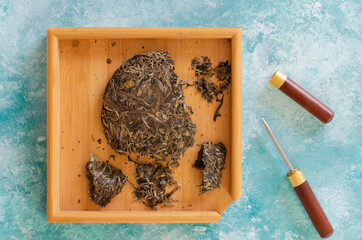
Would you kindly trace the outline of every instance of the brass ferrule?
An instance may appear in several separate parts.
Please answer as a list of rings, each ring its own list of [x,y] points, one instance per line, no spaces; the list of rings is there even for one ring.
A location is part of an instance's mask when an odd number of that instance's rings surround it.
[[[287,176],[289,181],[293,188],[298,186],[305,182],[306,180],[305,176],[303,175],[302,171],[297,168],[295,168],[295,169],[289,172],[288,172]]]
[[[270,83],[275,86],[275,87],[279,89],[284,83],[286,81],[287,77],[285,74],[278,70],[273,74],[273,75],[270,80]]]

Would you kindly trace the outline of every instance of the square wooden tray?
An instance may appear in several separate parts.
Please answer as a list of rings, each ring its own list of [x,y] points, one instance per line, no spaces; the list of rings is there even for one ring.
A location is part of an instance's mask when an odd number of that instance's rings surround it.
[[[47,162],[47,213],[49,222],[216,222],[221,218],[221,214],[231,203],[241,196],[242,162],[242,34],[240,28],[49,28],[47,38],[48,47],[47,58]],[[220,116],[215,123],[212,119],[218,103],[208,104],[193,87],[185,88],[186,105],[192,106],[195,112],[191,117],[197,126],[196,144],[187,150],[185,154],[180,160],[181,165],[174,170],[174,176],[183,188],[175,193],[174,198],[180,200],[172,206],[151,210],[133,199],[132,187],[128,183],[124,188],[104,209],[89,199],[88,181],[85,175],[85,166],[92,152],[98,147],[97,156],[106,161],[111,154],[117,155],[115,161],[110,160],[111,164],[122,169],[124,173],[129,175],[129,180],[135,184],[135,165],[126,161],[126,156],[121,156],[115,153],[105,139],[100,118],[102,99],[105,87],[113,73],[125,60],[137,54],[156,50],[168,51],[171,58],[175,59],[175,71],[181,79],[194,81],[194,72],[189,69],[191,61],[194,57],[209,56],[214,66],[221,61],[230,60],[232,67],[232,82],[225,96]],[[202,172],[192,167],[200,147],[196,145],[206,141],[222,142],[226,145],[228,152],[220,189],[209,192],[200,196],[198,187],[202,179]],[[111,59],[111,63],[107,63],[107,58]],[[101,145],[96,141],[101,138]]]

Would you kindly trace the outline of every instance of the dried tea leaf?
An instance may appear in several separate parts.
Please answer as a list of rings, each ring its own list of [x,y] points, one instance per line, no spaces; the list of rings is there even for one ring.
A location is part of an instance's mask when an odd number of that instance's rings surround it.
[[[216,98],[218,91],[217,85],[211,81],[211,79],[214,74],[212,67],[212,63],[211,63],[209,58],[206,56],[207,57],[202,57],[204,62],[200,62],[198,58],[196,58],[191,61],[191,65],[190,69],[192,69],[195,71],[195,75],[197,79],[195,80],[194,85],[197,89],[198,91],[202,93],[202,97],[206,99],[209,102],[211,102]]]
[[[231,82],[231,66],[228,61],[224,62],[220,62],[218,66],[217,67],[213,69],[216,74],[216,77],[220,83],[219,88],[219,93],[220,93],[227,89],[229,85]]]
[[[200,195],[206,192],[220,187],[222,173],[225,163],[226,154],[227,150],[223,143],[219,142],[218,144],[213,144],[210,142],[206,142],[201,145],[201,148],[198,155],[198,159],[194,163],[193,167],[203,170],[203,177],[202,184],[199,186],[200,190]]]
[[[223,100],[223,96],[221,101],[218,99],[218,95],[223,93],[228,87],[231,82],[231,66],[228,61],[224,62],[220,62],[218,66],[213,69],[212,64],[208,57],[202,57],[204,62],[200,62],[198,58],[194,58],[191,62],[191,66],[190,69],[194,70],[196,79],[193,84],[202,95],[202,97],[210,103],[214,100],[221,102],[215,113],[214,118],[214,122],[219,115],[219,111],[221,107]],[[212,77],[216,74],[216,78],[219,84],[218,85],[212,81]]]
[[[116,168],[109,164],[109,161],[105,162],[100,159],[92,153],[89,161],[86,166],[86,175],[89,181],[90,199],[100,206],[105,207],[111,200],[115,196],[120,193],[124,186],[128,177],[128,176],[123,174],[122,171]]]
[[[211,78],[215,73],[213,71],[212,64],[210,58],[206,56],[202,56],[203,62],[200,62],[198,58],[194,58],[191,62],[191,67],[189,68],[195,70],[195,76],[198,77],[207,77]]]
[[[174,61],[169,57],[167,52],[157,51],[137,55],[124,62],[115,72],[107,85],[103,99],[103,105],[101,118],[106,137],[114,150],[119,153],[137,153],[143,156],[158,157],[163,161],[167,158],[175,164],[178,158],[195,142],[194,136],[197,131],[196,126],[192,121],[190,114],[185,105],[184,100],[184,93],[182,88],[185,83],[179,79],[174,70]]]
[[[219,113],[221,106],[222,108],[224,98],[224,94],[223,94],[221,99],[216,99],[217,102],[221,102],[220,103],[215,112],[213,119],[214,123],[216,121],[217,117],[219,117],[222,115]]]
[[[194,85],[200,93],[201,92],[203,98],[207,100],[210,103],[217,97],[218,91],[217,85],[205,77],[203,77],[201,78],[196,80],[194,84]]]
[[[177,182],[171,175],[171,168],[167,166],[165,167],[159,162],[144,164],[135,161],[128,157],[129,161],[131,161],[137,164],[136,172],[137,172],[136,180],[138,185],[135,189],[134,193],[136,197],[136,200],[138,200],[147,206],[153,209],[157,209],[156,206],[160,205],[173,206],[172,201],[176,201],[171,198],[174,193],[181,187]],[[167,192],[166,189],[171,187],[173,188],[171,191]]]

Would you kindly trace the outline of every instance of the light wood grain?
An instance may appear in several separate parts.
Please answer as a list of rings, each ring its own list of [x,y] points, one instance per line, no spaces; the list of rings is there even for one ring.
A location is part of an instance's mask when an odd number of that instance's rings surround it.
[[[221,214],[232,202],[240,197],[241,191],[241,44],[241,29],[201,28],[124,28],[85,28],[63,29],[50,29],[48,34],[48,221],[95,222],[213,222],[218,220]],[[115,153],[106,141],[101,124],[100,116],[102,104],[102,98],[106,84],[116,69],[126,60],[134,55],[156,50],[168,51],[170,56],[175,60],[175,71],[181,79],[194,81],[194,72],[189,70],[191,59],[195,57],[209,56],[214,64],[228,60],[232,63],[232,84],[224,99],[224,104],[221,110],[222,117],[213,122],[212,118],[218,103],[208,104],[193,87],[185,88],[186,104],[192,106],[195,112],[191,117],[197,125],[196,143],[200,144],[205,141],[222,142],[226,145],[228,152],[220,189],[199,196],[197,187],[202,181],[202,172],[191,167],[197,157],[199,147],[195,145],[187,150],[185,154],[180,160],[181,165],[174,170],[174,176],[184,187],[173,196],[180,202],[175,202],[174,207],[159,208],[158,211],[153,211],[133,199],[132,188],[129,183],[104,209],[89,200],[88,180],[85,175],[85,166],[91,153],[98,147],[97,155],[106,161],[112,153],[116,156],[116,161],[110,160],[111,164],[128,174],[131,182],[135,183],[135,164],[126,161],[126,156],[121,156]],[[107,65],[106,58],[111,58],[111,63]],[[95,140],[100,138],[103,143],[99,144]],[[150,160],[142,157],[143,162]],[[150,216],[145,220],[143,216]]]
[[[60,81],[59,76],[59,50],[58,39],[50,32],[48,32],[47,41],[47,76],[48,80],[47,85],[47,160],[47,204],[48,218],[52,218],[59,208],[59,176],[60,174],[59,167],[60,133],[59,134],[60,118],[60,89],[59,85]]]
[[[231,124],[232,128],[231,135],[231,159],[233,159],[231,163],[231,194],[232,198],[236,201],[241,195],[242,169],[242,161],[236,160],[235,162],[234,159],[238,159],[242,156],[242,94],[242,67],[242,58],[241,54],[242,48],[242,34],[240,29],[233,37],[232,40],[232,82],[231,95],[232,93],[231,102],[232,109],[231,112]]]
[[[77,222],[100,223],[104,222],[115,223],[119,222],[128,223],[151,223],[155,222],[162,223],[208,223],[220,221],[221,217],[219,213],[215,211],[131,211],[114,211],[110,212],[104,211],[61,211],[57,214],[57,218],[49,219],[50,222]]]
[[[194,27],[196,28],[182,27],[178,28],[174,27],[164,27],[166,28],[151,27],[126,28],[112,27],[106,28],[101,27],[97,28],[49,28],[48,30],[52,32],[59,39],[129,39],[202,39],[230,39],[241,29],[237,28],[212,28]]]

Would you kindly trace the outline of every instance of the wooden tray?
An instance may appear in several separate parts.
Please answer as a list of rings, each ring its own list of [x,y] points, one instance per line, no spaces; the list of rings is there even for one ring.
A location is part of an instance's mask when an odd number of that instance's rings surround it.
[[[49,222],[216,222],[221,218],[220,214],[241,195],[242,129],[242,36],[240,28],[49,28],[48,32],[47,119],[48,182],[47,189],[48,204],[47,213]],[[181,79],[194,81],[194,72],[189,69],[191,61],[194,57],[208,56],[215,65],[221,61],[230,60],[232,65],[232,83],[224,99],[224,104],[221,109],[222,116],[214,123],[212,119],[218,103],[208,104],[193,87],[185,88],[186,104],[192,106],[195,112],[191,117],[197,126],[196,144],[187,150],[185,154],[180,160],[181,166],[175,169],[174,177],[182,184],[182,189],[176,192],[174,198],[180,200],[171,207],[160,208],[156,211],[148,209],[138,201],[133,200],[133,188],[127,183],[122,192],[118,195],[104,208],[97,205],[89,199],[88,181],[85,175],[85,166],[92,152],[100,145],[96,155],[106,161],[112,153],[116,156],[116,161],[110,160],[111,164],[122,169],[123,172],[129,175],[129,180],[135,183],[135,165],[126,161],[126,156],[117,155],[106,141],[101,124],[100,116],[104,89],[114,71],[127,59],[137,54],[155,50],[168,51],[171,58],[175,59],[175,71]],[[228,152],[220,189],[209,192],[199,196],[197,187],[202,181],[202,172],[191,167],[197,157],[199,147],[195,145],[205,141],[222,142],[226,145]],[[112,59],[110,64],[106,63],[107,58]],[[102,143],[95,141],[100,138]]]

